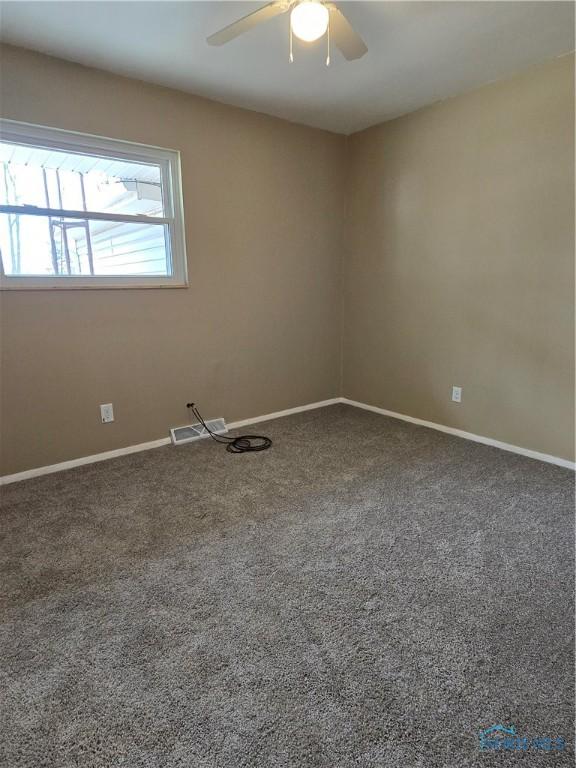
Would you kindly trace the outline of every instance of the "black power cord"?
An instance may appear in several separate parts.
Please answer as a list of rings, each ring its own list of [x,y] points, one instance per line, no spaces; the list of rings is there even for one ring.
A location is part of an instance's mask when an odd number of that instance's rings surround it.
[[[236,437],[228,437],[214,433],[210,429],[205,422],[198,409],[194,403],[188,403],[186,407],[190,409],[195,418],[202,424],[210,436],[217,442],[226,444],[228,452],[235,453],[253,452],[265,450],[272,446],[272,442],[270,438],[264,436],[252,435],[244,435]]]

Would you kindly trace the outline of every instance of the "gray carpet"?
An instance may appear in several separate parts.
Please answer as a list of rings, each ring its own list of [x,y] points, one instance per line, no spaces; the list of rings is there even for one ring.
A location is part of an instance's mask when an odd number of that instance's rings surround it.
[[[573,765],[573,475],[570,471],[345,406],[333,406],[258,426],[275,440],[273,449],[262,454],[232,455],[212,442],[162,448],[8,486],[3,490],[0,764],[11,768],[141,768],[307,768],[424,768],[506,765],[553,766]],[[520,737],[565,737],[565,750],[529,746],[528,751],[479,752],[478,731],[493,724],[514,725]]]

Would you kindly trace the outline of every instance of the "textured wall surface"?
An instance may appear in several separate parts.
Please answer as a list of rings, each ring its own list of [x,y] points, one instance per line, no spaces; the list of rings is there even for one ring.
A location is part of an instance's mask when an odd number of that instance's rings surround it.
[[[5,45],[1,52],[1,110],[4,117],[174,148],[181,150],[190,288],[174,290],[25,291],[1,293],[2,345],[2,475],[164,437],[170,426],[186,423],[185,401],[194,398],[206,415],[242,419],[339,395],[569,459],[573,457],[574,419],[574,81],[572,56],[550,62],[523,75],[447,101],[348,138],[303,127]],[[114,402],[116,422],[100,425],[98,403]],[[452,384],[464,387],[461,406],[449,402]]]
[[[569,459],[574,455],[574,58],[570,56],[550,62],[515,79],[489,86],[355,135],[350,141],[349,234],[345,284],[343,393],[349,398]],[[463,386],[463,401],[459,406],[450,401],[451,385]]]
[[[190,288],[167,290],[20,291],[2,292],[2,420],[4,457],[0,475],[165,437],[170,426],[187,423],[186,401],[193,398],[207,415],[236,420],[336,396],[339,384],[340,362],[341,254],[345,159],[345,138],[14,48],[3,47],[1,63],[1,112],[4,117],[181,150]],[[101,425],[98,404],[114,403],[116,422]]]

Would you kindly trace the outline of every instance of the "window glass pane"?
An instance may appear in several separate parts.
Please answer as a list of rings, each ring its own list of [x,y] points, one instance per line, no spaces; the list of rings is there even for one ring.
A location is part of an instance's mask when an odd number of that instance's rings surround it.
[[[129,215],[164,216],[161,167],[157,164],[126,161],[113,158],[71,152],[0,141],[0,205],[31,205],[39,207]]]
[[[101,276],[168,276],[172,274],[170,256],[168,227],[162,224],[75,219],[59,217],[34,216],[0,213],[0,251],[5,275],[72,276],[86,275]]]
[[[163,225],[109,222],[103,221],[89,221],[89,227],[93,253],[94,275],[151,275],[166,276],[171,274],[171,269],[168,243],[169,239],[168,227]],[[87,241],[83,246],[83,250],[87,252]]]

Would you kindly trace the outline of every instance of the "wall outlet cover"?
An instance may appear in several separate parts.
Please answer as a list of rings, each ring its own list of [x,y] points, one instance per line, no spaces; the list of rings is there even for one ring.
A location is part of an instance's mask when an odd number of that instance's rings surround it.
[[[462,388],[458,386],[453,386],[452,389],[452,398],[451,398],[453,402],[460,403],[462,400]]]
[[[109,423],[114,421],[113,404],[109,403],[110,404],[101,404],[100,409],[101,419],[102,423]]]

